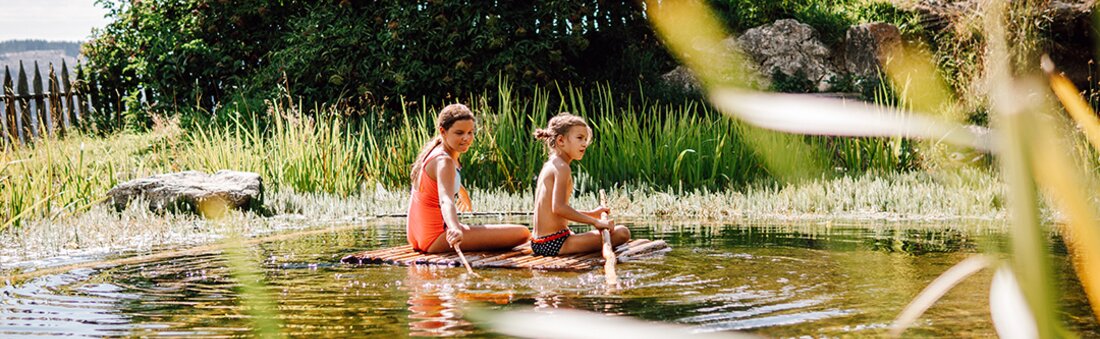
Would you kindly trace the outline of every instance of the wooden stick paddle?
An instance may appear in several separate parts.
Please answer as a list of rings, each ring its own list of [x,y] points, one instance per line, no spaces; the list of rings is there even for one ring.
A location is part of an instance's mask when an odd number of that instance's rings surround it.
[[[454,247],[459,256],[461,261],[467,270],[469,274],[480,278],[481,276],[476,273],[472,270],[471,266],[465,257],[458,244],[457,243]]]
[[[603,246],[602,253],[605,260],[605,276],[608,286],[618,286],[618,280],[615,265],[617,260],[613,249],[609,230],[602,228],[601,233],[603,241]],[[605,192],[602,188],[599,192],[599,197],[601,206],[606,206],[606,199]],[[601,220],[606,221],[609,219],[607,212],[601,212]]]
[[[468,191],[464,187],[460,187],[459,194],[460,198],[456,206],[457,209],[466,212],[472,212],[472,204],[470,200]],[[469,274],[479,278],[482,277],[473,271],[468,261],[465,257],[459,246],[460,243],[454,246],[454,248],[458,254],[462,263],[466,268]]]

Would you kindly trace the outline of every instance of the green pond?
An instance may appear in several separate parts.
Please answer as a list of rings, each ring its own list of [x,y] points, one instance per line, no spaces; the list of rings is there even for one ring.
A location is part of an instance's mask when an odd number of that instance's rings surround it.
[[[558,308],[580,309],[656,322],[678,324],[698,333],[740,331],[771,337],[881,336],[903,307],[934,278],[968,256],[1006,247],[1004,231],[1000,225],[947,226],[882,223],[844,225],[825,223],[749,225],[707,225],[672,222],[629,224],[636,238],[663,239],[673,247],[668,253],[617,265],[622,288],[614,292],[605,289],[602,269],[580,272],[556,272],[509,269],[477,269],[486,279],[469,277],[461,267],[352,266],[339,263],[339,257],[352,252],[405,244],[404,224],[395,218],[386,222],[246,246],[248,255],[263,272],[283,334],[295,336],[503,336],[468,315],[473,310],[497,311]],[[242,306],[241,290],[221,253],[213,252],[125,265],[98,265],[30,279],[0,288],[0,337],[29,336],[239,336],[252,334],[251,313]],[[993,273],[987,269],[961,283],[924,314],[905,336],[995,336],[989,311],[988,288]],[[1100,337],[1100,327],[1093,318],[1060,241],[1054,240],[1065,324],[1084,337]]]

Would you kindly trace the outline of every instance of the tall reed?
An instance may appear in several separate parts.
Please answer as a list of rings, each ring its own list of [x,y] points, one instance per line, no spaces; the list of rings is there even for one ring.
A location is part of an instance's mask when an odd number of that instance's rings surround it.
[[[996,265],[999,272],[990,287],[991,313],[999,334],[1026,337],[1075,337],[1066,331],[1060,317],[1058,279],[1048,254],[1051,249],[1048,230],[1040,219],[1040,193],[1045,191],[1067,216],[1068,224],[1060,229],[1068,250],[1075,258],[1075,271],[1092,303],[1100,299],[1100,245],[1096,228],[1098,206],[1090,194],[1096,191],[1097,173],[1077,171],[1081,166],[1068,156],[1072,153],[1087,154],[1064,137],[1068,128],[1064,119],[1052,119],[1053,108],[1043,82],[1027,73],[1034,73],[1032,43],[1036,41],[1027,29],[1013,41],[1005,30],[1014,21],[1013,10],[1020,10],[1032,16],[1039,14],[1028,8],[1029,3],[983,2],[978,12],[982,15],[988,62],[983,76],[994,116],[995,134],[974,126],[963,126],[920,113],[909,112],[902,116],[883,114],[868,106],[858,107],[841,102],[784,95],[763,94],[726,84],[715,78],[732,59],[695,47],[717,42],[727,36],[707,5],[694,2],[647,2],[647,13],[668,46],[697,74],[702,74],[712,101],[726,113],[767,128],[794,133],[846,136],[877,136],[901,132],[908,136],[947,142],[997,154],[1008,188],[1008,210],[1012,220],[1008,258],[1002,261],[981,259],[964,261],[929,285],[899,316],[890,333],[900,335],[922,311],[959,280],[985,267]],[[1059,97],[1087,134],[1096,130],[1094,116],[1066,80],[1051,75],[1052,84]],[[953,115],[957,111],[942,108],[941,100],[927,100],[925,110]],[[935,85],[930,83],[916,88],[925,93],[936,93]],[[898,69],[887,70],[897,81]],[[1050,66],[1047,73],[1056,74]]]
[[[376,119],[348,118],[352,115],[335,108],[315,107],[307,111],[290,101],[272,102],[260,114],[232,107],[213,114],[203,111],[185,112],[190,128],[184,132],[174,120],[161,120],[154,131],[137,134],[121,134],[99,139],[76,135],[65,139],[50,139],[0,152],[0,229],[20,225],[22,220],[79,210],[101,199],[106,191],[120,182],[153,174],[186,170],[211,172],[228,169],[260,173],[268,189],[328,193],[347,196],[382,187],[389,190],[408,189],[409,168],[420,147],[434,135],[434,117],[438,106],[420,105],[405,112],[395,127],[382,127]],[[662,103],[615,95],[609,87],[583,88],[564,86],[539,89],[523,96],[502,83],[496,91],[466,100],[475,111],[479,124],[474,145],[462,158],[465,185],[472,188],[500,188],[514,193],[529,189],[548,154],[544,146],[530,135],[536,127],[543,127],[558,111],[569,111],[587,118],[595,133],[587,157],[575,164],[579,189],[639,184],[660,190],[730,189],[773,177],[763,164],[764,152],[783,153],[797,152],[782,140],[767,140],[774,146],[764,150],[751,147],[749,136],[768,139],[768,134],[749,134],[751,128],[698,102]],[[915,155],[901,139],[808,137],[807,142],[833,159],[838,168],[855,173],[868,169],[894,170],[910,166]]]
[[[594,137],[586,158],[576,164],[577,175],[600,185],[639,184],[657,188],[724,189],[767,178],[769,174],[763,166],[759,152],[745,143],[746,125],[713,111],[708,105],[699,102],[651,103],[644,99],[618,98],[606,87],[584,89],[568,86],[536,90],[531,96],[520,98],[507,85],[501,84],[494,99],[485,95],[469,100],[479,120],[476,141],[462,160],[465,185],[483,188],[503,187],[514,192],[530,188],[547,156],[546,148],[531,136],[534,129],[545,126],[549,119],[560,111],[568,111],[586,118],[594,129]],[[387,187],[408,186],[408,168],[420,147],[434,134],[434,109],[422,108],[419,112],[406,112],[402,124],[388,134],[368,134],[368,153],[386,157],[372,157],[367,172]],[[915,167],[915,151],[906,140],[875,138],[840,140],[811,137],[810,142],[855,173],[871,168],[888,171]],[[768,151],[784,152],[782,148]]]
[[[342,117],[329,110],[320,110],[314,115],[309,115],[291,106],[269,105],[266,118],[234,119],[226,126],[199,127],[184,137],[183,148],[175,152],[173,162],[184,168],[212,172],[223,169],[230,169],[257,172],[266,180],[268,185],[277,189],[289,189],[301,192],[323,192],[347,195],[359,192],[361,185],[371,180],[364,173],[369,153],[365,152],[368,142],[366,137],[352,132]]]
[[[159,170],[159,166],[153,157],[164,149],[166,139],[172,138],[174,132],[153,131],[142,135],[120,134],[101,139],[72,133],[67,139],[43,138],[32,145],[15,147],[0,153],[0,231],[21,226],[28,218],[52,217],[83,210],[102,199],[105,192],[121,180],[150,174]]]

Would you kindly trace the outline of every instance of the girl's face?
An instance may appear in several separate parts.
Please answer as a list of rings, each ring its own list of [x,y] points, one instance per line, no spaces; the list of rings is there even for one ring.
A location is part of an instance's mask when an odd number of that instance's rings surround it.
[[[564,155],[571,160],[581,160],[585,153],[586,149],[590,143],[589,129],[585,126],[572,126],[566,134],[558,137],[558,149],[560,154]]]
[[[473,142],[476,125],[473,120],[466,119],[457,121],[452,124],[451,128],[444,130],[440,127],[440,131],[443,136],[443,142],[448,149],[454,150],[459,153],[463,153],[467,151]]]

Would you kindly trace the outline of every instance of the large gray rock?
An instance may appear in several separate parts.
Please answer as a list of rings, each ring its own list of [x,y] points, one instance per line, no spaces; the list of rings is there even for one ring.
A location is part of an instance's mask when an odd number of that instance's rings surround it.
[[[843,46],[843,60],[844,70],[850,74],[866,78],[876,77],[885,66],[891,54],[897,49],[901,47],[902,39],[900,30],[892,24],[878,22],[858,25],[849,27]]]
[[[825,90],[828,86],[827,81],[836,75],[836,70],[830,62],[832,53],[828,47],[818,39],[816,31],[810,26],[791,19],[783,19],[770,24],[749,29],[737,39],[737,43],[746,54],[759,64],[762,76],[770,77],[773,69],[777,69],[788,76],[794,76],[800,73],[810,80],[818,85],[819,90]]]
[[[199,171],[189,171],[157,175],[133,180],[120,184],[107,192],[108,202],[120,210],[125,208],[131,201],[140,197],[149,203],[151,209],[159,211],[166,210],[182,210],[199,211],[200,206],[205,207],[211,203],[217,204],[212,208],[221,209],[227,207],[231,209],[250,209],[262,206],[263,187],[260,175],[255,173],[223,170],[210,175]],[[210,214],[207,210],[204,214]]]
[[[712,74],[716,80],[724,84],[733,84],[761,89],[768,88],[771,83],[769,78],[759,75],[758,65],[753,62],[737,63],[739,50],[736,37],[729,37],[714,46],[699,47],[709,49],[717,59],[713,62],[725,63],[733,67],[726,69],[729,74]],[[688,67],[681,65],[662,75],[661,79],[664,84],[688,92],[697,92],[702,90],[702,86],[696,74]]]
[[[1094,27],[1093,12],[1095,1],[1051,1],[1043,17],[1049,20],[1048,36],[1051,41],[1046,51],[1059,70],[1072,80],[1076,84],[1082,88],[1090,88],[1095,87],[1097,70],[1094,49],[1096,38]]]
[[[702,86],[698,79],[688,67],[681,65],[671,71],[662,75],[661,80],[667,85],[678,89],[684,92],[698,92],[702,90]]]
[[[1094,59],[1094,47],[1095,35],[1093,27],[1093,8],[1097,5],[1097,0],[1051,0],[1031,3],[1029,10],[1036,14],[1038,18],[1027,24],[1017,20],[1015,24],[1033,25],[1043,36],[1042,52],[1048,54],[1058,69],[1082,88],[1088,88],[1095,83],[1094,75],[1098,72],[1097,64]],[[952,32],[961,24],[966,24],[975,21],[975,13],[983,12],[982,7],[985,1],[973,0],[919,0],[917,1],[895,1],[899,8],[917,14],[925,28],[935,32]]]

